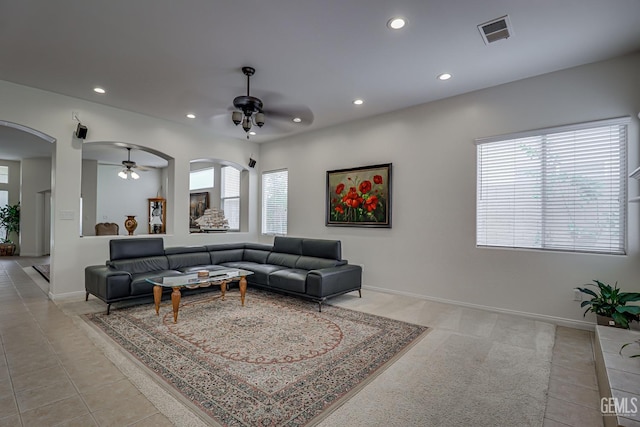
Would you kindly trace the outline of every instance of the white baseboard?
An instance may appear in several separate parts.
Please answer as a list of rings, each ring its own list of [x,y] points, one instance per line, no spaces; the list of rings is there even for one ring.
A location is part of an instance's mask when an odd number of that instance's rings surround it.
[[[591,322],[564,318],[534,313],[525,312],[501,308],[469,303],[417,294],[409,292],[369,286],[362,286],[362,288],[385,293],[394,294],[425,300],[448,304],[470,308],[499,313],[514,315],[566,327],[594,331],[596,325]]]
[[[86,291],[73,291],[75,292],[71,292],[59,294],[54,294],[50,292],[49,293],[49,298],[53,301],[60,301],[73,300],[84,299],[86,295]]]

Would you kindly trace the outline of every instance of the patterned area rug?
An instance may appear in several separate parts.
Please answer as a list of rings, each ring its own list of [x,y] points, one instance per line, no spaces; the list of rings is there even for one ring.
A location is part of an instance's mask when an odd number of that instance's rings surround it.
[[[170,304],[164,303],[158,318],[151,304],[115,310],[108,316],[102,313],[85,315],[88,319],[214,421],[227,426],[299,426],[318,421],[338,407],[354,392],[373,378],[428,331],[425,327],[327,305],[320,314],[315,303],[252,289],[247,296],[246,307],[242,307],[233,292],[224,300],[204,294],[183,297],[177,325],[173,323]]]

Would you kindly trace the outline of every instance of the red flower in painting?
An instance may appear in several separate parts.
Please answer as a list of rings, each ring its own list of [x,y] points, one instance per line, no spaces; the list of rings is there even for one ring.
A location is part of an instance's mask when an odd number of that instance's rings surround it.
[[[382,176],[380,175],[375,175],[373,178],[374,183],[377,184],[382,184],[383,180]]]
[[[364,205],[368,212],[370,212],[376,209],[378,203],[378,199],[377,196],[370,196],[364,203]]]
[[[372,186],[371,182],[369,180],[365,180],[360,184],[359,189],[362,194],[367,193],[371,190]]]
[[[350,189],[348,193],[342,198],[342,202],[346,204],[347,206],[352,208],[356,208],[363,202],[363,198],[359,196],[357,192],[355,187],[350,187]]]
[[[336,194],[341,194],[345,187],[346,186],[342,183],[341,183],[336,186],[336,191],[335,189]]]
[[[344,210],[342,206],[336,206],[334,210],[339,213],[342,214],[344,214]]]

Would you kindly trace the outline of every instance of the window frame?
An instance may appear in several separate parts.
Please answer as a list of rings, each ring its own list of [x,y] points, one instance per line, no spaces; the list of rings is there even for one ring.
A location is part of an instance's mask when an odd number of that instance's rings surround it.
[[[630,117],[623,117],[554,127],[476,139],[476,232],[475,240],[477,248],[512,249],[614,255],[626,255],[628,247],[627,237],[628,227],[628,196],[627,192],[628,146]],[[563,144],[573,144],[571,154],[581,156],[569,165],[573,168],[584,168],[587,162],[599,159],[598,154],[590,153],[584,148],[576,144],[584,139],[589,132],[606,127],[618,127],[618,135],[611,137],[607,140],[600,138],[598,148],[607,147],[607,153],[615,154],[612,164],[619,165],[620,169],[613,168],[608,179],[602,181],[612,185],[605,193],[603,199],[606,207],[611,208],[604,213],[614,213],[612,226],[598,228],[595,224],[584,230],[591,231],[606,230],[609,234],[609,244],[580,244],[576,238],[573,245],[566,243],[566,236],[575,232],[560,231],[556,234],[548,230],[557,225],[559,208],[552,206],[554,191],[559,192],[562,186],[549,186],[549,182],[558,177],[557,167],[551,168],[549,162],[556,160],[546,151],[557,151],[564,148]],[[511,142],[514,155],[498,155],[492,158],[494,171],[507,164],[505,159],[516,158],[515,149],[518,143],[525,139],[536,139],[540,140],[540,164],[536,177],[541,180],[540,187],[540,197],[537,203],[531,203],[532,208],[523,209],[527,213],[518,218],[507,221],[506,230],[513,225],[514,244],[505,244],[504,240],[498,245],[495,232],[501,231],[496,225],[496,220],[489,225],[480,225],[490,215],[498,216],[502,214],[498,206],[486,208],[482,207],[482,196],[489,186],[482,181],[488,161],[483,160],[481,147],[490,144],[503,144],[507,148]],[[522,227],[522,218],[537,210],[540,216],[539,224],[540,242],[539,246],[529,246],[515,243],[518,225]],[[523,180],[513,177],[514,193],[535,187],[536,184],[523,184]],[[523,208],[522,198],[509,199],[509,193],[504,193],[507,200],[513,200],[513,209]],[[564,134],[584,131],[571,138],[558,138]],[[598,210],[590,207],[589,214],[600,213],[602,209],[598,203]],[[487,229],[494,226],[494,234],[487,237]],[[508,176],[509,172],[498,171],[498,177]],[[521,164],[511,166],[516,173]],[[561,221],[571,223],[571,218],[567,217]],[[524,225],[524,229],[528,231],[536,229]],[[492,192],[501,191],[501,187],[495,187]],[[580,196],[576,196],[571,202],[578,202]],[[571,204],[573,210],[577,209],[575,204]],[[518,238],[520,244],[523,239]],[[610,145],[615,141],[616,145]]]
[[[288,185],[289,183],[288,168],[276,169],[278,170],[263,171],[261,175],[261,205],[261,235],[271,235],[276,236],[280,235],[285,236],[288,232]],[[265,189],[266,189],[265,182],[265,176],[281,173],[286,173],[286,180],[287,186],[285,190],[286,205],[284,219],[284,227],[281,226],[280,231],[284,228],[284,232],[280,232],[266,229],[268,225],[267,222],[267,209]]]
[[[241,197],[241,190],[242,170],[239,169],[232,166],[225,165],[220,168],[220,192],[221,200],[220,205],[222,210],[225,211],[225,216],[228,220],[229,218],[224,208],[225,206],[225,201],[230,200],[238,200],[238,228],[229,228],[228,232],[229,231],[240,231],[241,223],[241,208],[242,204]],[[225,180],[225,172],[224,172],[226,168],[230,168],[238,172],[238,190],[237,196],[226,197],[224,194],[226,185]]]
[[[209,189],[215,188],[215,166],[210,166],[212,167],[207,167],[199,169],[189,171],[189,191],[192,192],[200,190]],[[192,174],[199,173],[206,171],[210,171],[209,170],[211,171],[211,186],[200,187],[196,187],[192,188],[191,185]]]

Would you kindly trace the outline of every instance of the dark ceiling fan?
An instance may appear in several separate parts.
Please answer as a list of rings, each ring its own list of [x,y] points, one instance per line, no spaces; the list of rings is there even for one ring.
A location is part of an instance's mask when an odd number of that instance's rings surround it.
[[[138,169],[144,172],[149,169],[146,167],[137,165],[135,161],[131,161],[130,154],[131,156],[131,148],[127,146],[127,160],[122,160],[122,164],[124,168],[118,175],[123,179],[127,179],[130,177],[133,179],[139,179],[139,175],[132,169]]]
[[[256,97],[250,96],[250,77],[255,74],[255,68],[244,66],[241,71],[247,76],[247,95],[234,98],[233,103],[234,107],[240,111],[233,111],[232,116],[232,121],[236,126],[242,123],[242,126],[247,135],[247,139],[249,139],[249,135],[252,125],[256,125],[261,128],[265,123],[263,110],[263,104],[262,100]]]
[[[267,133],[276,131],[280,133],[289,131],[298,126],[310,125],[313,121],[313,114],[308,107],[300,106],[282,106],[279,108],[265,108],[263,100],[250,94],[250,79],[255,73],[255,68],[247,66],[241,68],[242,72],[247,78],[246,90],[246,95],[238,96],[234,98],[233,103],[232,121],[236,126],[241,124],[246,134],[247,139],[256,134],[252,130],[253,125],[262,128],[265,124],[265,115],[269,120]]]

